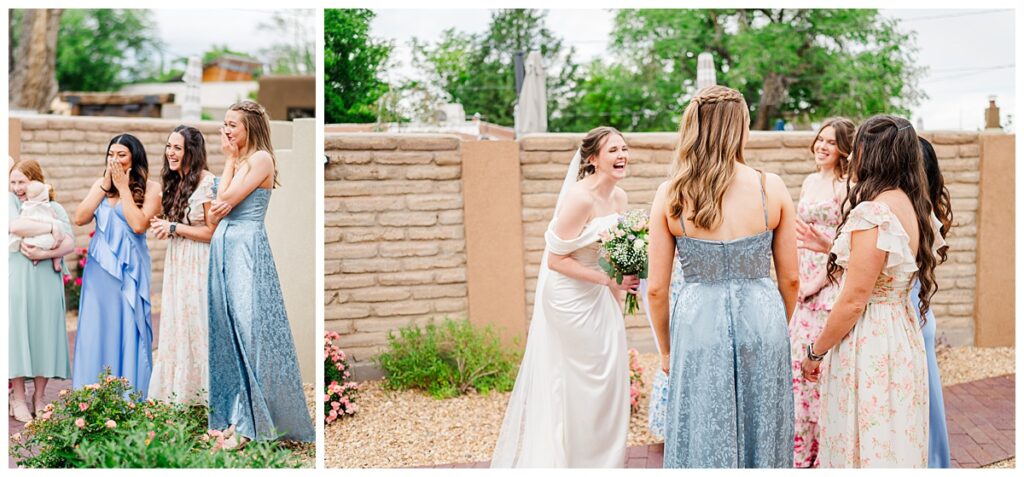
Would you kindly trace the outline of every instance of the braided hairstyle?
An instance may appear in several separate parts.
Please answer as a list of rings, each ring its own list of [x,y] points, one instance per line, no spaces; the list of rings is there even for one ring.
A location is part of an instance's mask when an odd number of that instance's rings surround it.
[[[609,126],[600,126],[589,131],[582,141],[580,146],[580,152],[582,160],[580,164],[577,180],[580,180],[587,176],[596,172],[596,168],[588,159],[599,154],[601,148],[611,134],[616,134],[625,139],[620,131],[613,127]]]
[[[722,221],[722,202],[727,186],[733,175],[736,162],[744,163],[743,152],[750,120],[747,104],[739,91],[724,86],[716,85],[701,89],[691,100],[685,110],[680,125],[678,146],[669,188],[669,212],[672,217],[681,217],[684,212],[684,201],[692,201],[693,212],[688,219],[700,228],[712,229]]]
[[[279,186],[277,165],[271,139],[270,117],[264,107],[255,101],[244,100],[231,105],[228,110],[241,113],[241,123],[246,131],[246,140],[243,151],[239,151],[240,157],[239,162],[244,162],[254,153],[261,150],[266,152],[271,156],[274,169],[274,185]]]
[[[171,170],[165,149],[163,157],[162,182],[163,197],[162,206],[165,219],[174,222],[182,222],[188,218],[188,211],[189,199],[198,186],[203,171],[208,170],[205,140],[201,132],[192,126],[179,125],[171,132],[181,135],[183,139],[183,154],[178,171]]]
[[[905,193],[913,205],[919,230],[918,248],[916,262],[918,267],[917,276],[921,285],[919,294],[921,319],[924,320],[930,305],[930,299],[937,289],[934,271],[938,261],[932,250],[935,234],[931,221],[932,202],[929,196],[929,186],[922,157],[921,147],[917,135],[910,122],[905,119],[888,115],[876,115],[864,122],[857,130],[851,164],[851,173],[847,183],[848,192],[842,208],[843,217],[836,230],[841,230],[846,223],[852,210],[862,202],[872,200],[884,191],[898,189]],[[827,268],[829,283],[836,284],[841,273],[836,254],[830,253]],[[856,184],[851,188],[849,183],[854,180]]]

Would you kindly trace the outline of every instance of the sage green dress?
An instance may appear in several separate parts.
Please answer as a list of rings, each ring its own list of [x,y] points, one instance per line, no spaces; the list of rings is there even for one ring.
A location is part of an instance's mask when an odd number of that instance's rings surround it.
[[[9,377],[41,377],[65,379],[70,376],[70,369],[65,314],[64,288],[62,274],[54,271],[50,260],[42,260],[36,265],[19,252],[10,252],[8,260],[9,315]],[[73,234],[70,221],[63,207],[56,202],[49,202],[57,217],[64,225],[64,232],[69,235]],[[13,193],[9,193],[9,218],[18,218],[21,203]]]

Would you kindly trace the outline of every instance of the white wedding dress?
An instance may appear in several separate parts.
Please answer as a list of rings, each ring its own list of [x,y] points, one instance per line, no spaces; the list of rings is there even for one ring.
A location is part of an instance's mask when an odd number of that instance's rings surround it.
[[[598,270],[599,233],[616,223],[617,214],[595,218],[588,223],[577,238],[562,240],[553,232],[556,213],[545,235],[546,248],[538,280],[534,309],[524,356],[508,406],[491,463],[492,467],[598,468],[603,467],[623,467],[630,416],[630,392],[626,335],[621,307],[609,287],[571,278],[547,268],[547,252],[570,256],[583,265]],[[578,155],[570,166],[570,173],[578,170]],[[570,185],[575,178],[567,176],[565,185]]]

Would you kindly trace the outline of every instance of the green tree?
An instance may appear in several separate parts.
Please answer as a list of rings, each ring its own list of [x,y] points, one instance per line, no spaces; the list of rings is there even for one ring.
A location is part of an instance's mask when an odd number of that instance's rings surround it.
[[[462,104],[467,114],[480,113],[484,120],[510,126],[515,122],[513,113],[516,100],[514,62],[515,52],[539,51],[543,57],[547,75],[548,110],[550,114],[566,104],[573,91],[578,66],[571,59],[574,49],[564,47],[563,41],[546,27],[546,10],[507,9],[493,11],[487,31],[481,34],[470,34],[448,29],[438,42],[432,45],[414,41],[413,47],[417,65],[426,70],[431,83],[435,84],[449,96],[452,101]],[[559,124],[549,122],[551,129],[557,130]]]
[[[282,40],[274,43],[261,51],[261,55],[267,58],[270,66],[270,71],[275,74],[306,74],[311,75],[315,73],[315,56],[316,30],[311,23],[316,17],[314,9],[295,9],[293,10],[281,10],[274,12],[269,22],[260,24],[259,28],[274,35]]]
[[[121,9],[68,9],[63,12],[57,46],[56,70],[59,87],[64,91],[113,91],[125,84],[152,76],[161,68],[158,63],[159,53],[163,47],[159,39],[149,10]]]
[[[768,129],[775,119],[797,117],[814,120],[837,114],[859,119],[880,112],[909,115],[910,109],[923,96],[916,86],[920,71],[913,66],[913,35],[899,31],[897,22],[868,9],[732,10],[695,10],[622,10],[617,13],[611,51],[619,66],[593,65],[587,80],[581,83],[575,102],[568,108],[567,116],[578,118],[577,123],[592,117],[625,118],[621,126],[633,130],[673,130],[695,86],[697,55],[707,50],[715,55],[718,82],[742,91],[751,109],[753,129]]]
[[[369,37],[369,26],[374,15],[372,11],[364,9],[325,9],[324,29],[325,110],[327,123],[367,123],[376,121],[375,109],[377,101],[389,88],[380,78],[382,66],[390,54],[392,45]]]

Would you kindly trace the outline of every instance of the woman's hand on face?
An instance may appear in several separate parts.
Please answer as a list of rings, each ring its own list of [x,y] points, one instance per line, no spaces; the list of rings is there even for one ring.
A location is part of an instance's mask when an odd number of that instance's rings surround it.
[[[239,153],[238,146],[232,140],[228,138],[227,134],[224,128],[220,128],[221,146],[222,153],[225,155],[226,165],[230,164],[233,165],[235,159],[237,159]]]
[[[129,179],[128,175],[120,165],[120,164],[113,160],[108,162],[108,170],[114,186],[122,197],[131,195],[129,188]]]
[[[826,254],[831,252],[832,241],[827,235],[799,219],[796,219],[796,228],[798,243],[798,248],[809,250],[814,252]]]
[[[208,213],[218,220],[221,219],[229,214],[233,207],[229,203],[222,201],[217,200],[213,200]]]
[[[817,382],[820,376],[820,361],[813,361],[806,357],[801,362],[802,375],[804,379],[810,382]]]

